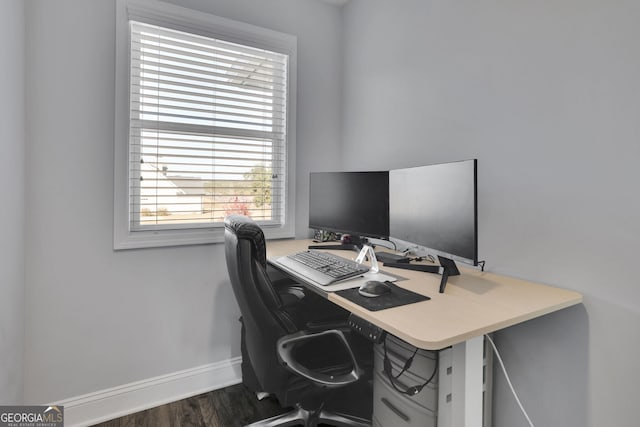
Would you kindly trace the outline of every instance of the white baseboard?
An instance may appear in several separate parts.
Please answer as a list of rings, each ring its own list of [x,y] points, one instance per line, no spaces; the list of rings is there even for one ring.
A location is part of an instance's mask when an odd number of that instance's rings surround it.
[[[241,371],[241,358],[237,357],[224,361],[201,366],[124,385],[63,400],[54,404],[64,406],[65,427],[86,426],[98,423],[192,396],[240,383],[242,378]]]

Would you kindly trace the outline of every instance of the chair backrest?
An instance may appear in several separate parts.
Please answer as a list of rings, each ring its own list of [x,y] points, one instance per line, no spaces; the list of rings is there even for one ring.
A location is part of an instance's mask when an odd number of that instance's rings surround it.
[[[295,324],[283,307],[282,301],[273,286],[266,272],[266,248],[264,235],[260,227],[250,218],[240,215],[230,215],[225,220],[225,256],[232,287],[242,315],[242,320],[245,331],[245,343],[248,357],[259,382],[265,392],[276,393],[285,386],[289,373],[278,361],[276,343],[280,337],[297,331]]]

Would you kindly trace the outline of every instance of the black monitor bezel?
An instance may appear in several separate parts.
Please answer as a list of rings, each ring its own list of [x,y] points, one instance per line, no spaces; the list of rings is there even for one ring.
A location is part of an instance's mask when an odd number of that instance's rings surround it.
[[[310,172],[309,177],[309,216],[308,227],[311,229],[318,229],[343,234],[347,234],[359,238],[369,238],[389,240],[389,185],[388,177],[389,171],[381,171],[336,171]],[[337,226],[330,224],[323,224],[313,223],[311,213],[312,205],[311,182],[313,174],[359,174],[363,175],[370,174],[386,174],[386,187],[385,191],[381,192],[377,189],[376,194],[383,196],[376,200],[387,204],[383,208],[386,212],[386,230],[363,230],[356,227],[350,228]],[[373,201],[371,206],[376,205]]]
[[[457,261],[475,266],[479,265],[478,254],[478,163],[477,159],[472,159],[453,162],[447,162],[428,165],[390,170],[390,193],[392,190],[392,179],[391,174],[395,171],[400,171],[452,164],[467,162],[473,162],[473,245],[472,249],[473,253],[473,257],[469,258],[439,248],[433,247],[427,242],[415,242],[402,240],[393,235],[392,219],[393,211],[391,204],[391,195],[390,198],[390,224],[389,228],[391,240],[402,242],[407,246],[416,245],[425,249],[430,255],[439,255]]]

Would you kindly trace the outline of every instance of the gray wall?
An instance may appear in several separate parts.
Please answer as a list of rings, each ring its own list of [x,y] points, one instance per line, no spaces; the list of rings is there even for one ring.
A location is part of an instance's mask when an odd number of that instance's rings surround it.
[[[24,6],[20,0],[9,0],[0,2],[0,56],[2,63],[0,70],[0,180],[2,190],[0,190],[0,224],[2,224],[2,235],[0,243],[0,404],[22,404],[23,386],[24,322],[24,293],[25,269],[24,225],[25,203],[24,197],[25,163],[25,146],[24,61]]]
[[[635,366],[640,354],[640,292],[631,268],[638,245],[640,207],[634,186],[639,177],[634,163],[639,159],[640,61],[637,51],[639,10],[634,2],[490,2],[485,0],[449,2],[352,0],[343,11],[311,0],[215,0],[173,1],[182,5],[298,35],[297,235],[306,234],[308,170],[347,168],[390,168],[477,157],[480,163],[480,252],[491,270],[582,291],[586,303],[498,333],[497,341],[521,397],[538,426],[631,426],[636,424],[636,389],[640,376]],[[20,59],[22,42],[26,42],[27,130],[25,145],[21,62],[8,63],[0,69],[2,140],[0,163],[6,196],[16,208],[0,210],[6,228],[0,243],[2,284],[0,401],[21,400],[22,293],[25,288],[25,401],[35,403],[53,401],[238,356],[238,311],[228,285],[220,245],[113,252],[112,245],[114,62],[114,1],[32,0],[26,2],[26,40],[22,35],[22,2],[4,0],[0,7],[0,49]],[[495,392],[495,426],[525,426],[499,372]],[[343,137],[342,164],[338,159]],[[26,186],[18,179],[27,173]]]
[[[29,176],[26,192],[26,321],[25,400],[30,403],[55,401],[239,356],[239,312],[227,279],[222,245],[137,250],[114,252],[112,248],[113,200],[115,6],[113,0],[30,0],[26,5],[28,137],[26,162]],[[281,0],[265,2],[246,0],[193,0],[174,3],[296,35],[299,43],[297,121],[297,230],[306,235],[306,177],[314,162],[331,162],[338,151],[340,120],[340,17],[338,8],[312,0]],[[20,290],[20,278],[16,276],[16,289]]]
[[[640,247],[640,199],[638,195],[640,148],[640,56],[638,52],[640,9],[636,1],[590,1],[496,2],[492,1],[350,0],[344,11],[343,167],[357,169],[387,169],[478,157],[479,163],[479,252],[490,270],[581,291],[586,303],[497,333],[496,340],[519,395],[536,425],[565,427],[636,426],[640,351],[640,290],[634,266]],[[526,425],[500,373],[496,373],[494,426],[515,427]]]

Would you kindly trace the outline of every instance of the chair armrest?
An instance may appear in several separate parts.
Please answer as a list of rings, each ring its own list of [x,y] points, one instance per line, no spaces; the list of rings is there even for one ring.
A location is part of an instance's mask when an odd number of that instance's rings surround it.
[[[331,329],[318,332],[302,331],[287,335],[279,339],[277,343],[277,350],[278,356],[282,364],[288,369],[296,374],[309,380],[321,386],[329,388],[340,387],[353,383],[359,380],[362,371],[357,362],[354,354],[345,336],[343,331],[336,329]],[[351,360],[352,369],[349,373],[341,375],[330,375],[308,369],[296,360],[293,356],[293,352],[296,346],[305,342],[313,340],[325,335],[335,335],[339,341],[345,348]]]

